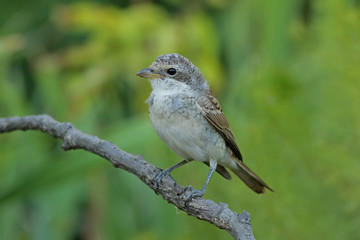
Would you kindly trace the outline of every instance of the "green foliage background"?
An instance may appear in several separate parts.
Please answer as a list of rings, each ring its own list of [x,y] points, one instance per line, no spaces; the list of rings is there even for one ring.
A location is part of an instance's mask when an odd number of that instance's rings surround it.
[[[174,0],[142,1],[88,1],[57,0],[33,1],[16,0],[1,3],[0,13],[0,117],[19,116],[46,113],[58,120],[71,122],[82,131],[113,142],[126,151],[142,155],[153,164],[165,168],[181,160],[162,143],[152,129],[147,114],[147,106],[144,102],[151,90],[148,82],[135,76],[136,72],[149,65],[160,54],[177,52],[187,57],[200,68],[218,97],[235,134],[246,163],[258,173],[276,192],[260,196],[253,193],[236,178],[229,182],[217,175],[213,177],[205,196],[219,202],[226,202],[233,210],[250,212],[255,238],[263,239],[360,239],[360,107],[360,12],[359,1],[333,0],[316,1],[302,0],[234,1],[230,0],[184,1]],[[60,147],[61,142],[39,132],[28,132],[0,134],[0,239],[231,239],[230,234],[188,216],[169,205],[132,175],[112,167],[108,162],[84,151],[63,152]],[[192,163],[175,171],[172,176],[182,185],[192,185],[198,188],[204,183],[208,170],[204,164]]]

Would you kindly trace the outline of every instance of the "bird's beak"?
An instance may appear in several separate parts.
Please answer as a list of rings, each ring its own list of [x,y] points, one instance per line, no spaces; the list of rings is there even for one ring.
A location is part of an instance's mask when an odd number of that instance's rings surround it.
[[[143,69],[136,74],[138,76],[143,78],[147,78],[152,79],[158,78],[161,76],[158,74],[153,72],[153,70],[149,68],[144,68],[146,69]]]

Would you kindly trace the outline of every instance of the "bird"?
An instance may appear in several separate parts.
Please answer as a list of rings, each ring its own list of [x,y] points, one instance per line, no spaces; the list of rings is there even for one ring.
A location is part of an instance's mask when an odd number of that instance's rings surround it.
[[[149,79],[152,89],[150,95],[146,101],[149,107],[149,114],[152,125],[157,134],[166,144],[170,149],[184,159],[182,161],[162,171],[155,176],[155,186],[158,186],[164,176],[169,175],[174,170],[192,161],[201,161],[210,167],[209,173],[205,182],[201,190],[192,189],[187,199],[203,196],[210,180],[215,170],[226,179],[231,180],[231,176],[226,169],[230,169],[236,175],[253,191],[260,194],[265,192],[265,188],[271,191],[274,191],[244,163],[242,155],[235,141],[235,137],[223,112],[219,102],[211,90],[208,83],[198,68],[188,58],[176,53],[159,55],[150,66],[138,72],[137,76]]]

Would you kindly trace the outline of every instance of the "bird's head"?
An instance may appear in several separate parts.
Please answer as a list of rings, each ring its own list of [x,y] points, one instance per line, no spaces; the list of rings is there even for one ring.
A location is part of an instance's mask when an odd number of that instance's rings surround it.
[[[154,88],[160,85],[164,86],[165,85],[174,86],[185,85],[189,88],[193,90],[204,90],[208,89],[208,84],[199,70],[191,61],[181,55],[176,53],[175,53],[158,56],[156,59],[149,67],[142,70],[137,73],[137,76],[147,78],[151,81],[153,89]]]

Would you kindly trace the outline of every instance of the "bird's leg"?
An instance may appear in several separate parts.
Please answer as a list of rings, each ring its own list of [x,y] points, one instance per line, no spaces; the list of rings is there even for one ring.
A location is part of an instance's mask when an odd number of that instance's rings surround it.
[[[184,165],[191,161],[185,160],[184,160],[180,162],[164,170],[163,170],[157,174],[153,177],[153,180],[155,180],[154,188],[157,189],[159,184],[163,177],[170,175],[171,172],[179,167]]]
[[[212,159],[210,161],[210,170],[207,178],[205,183],[203,187],[200,191],[198,190],[192,190],[188,196],[187,195],[186,201],[187,201],[192,198],[196,197],[200,197],[203,196],[206,190],[206,188],[213,174],[217,167],[217,161],[216,161]]]

